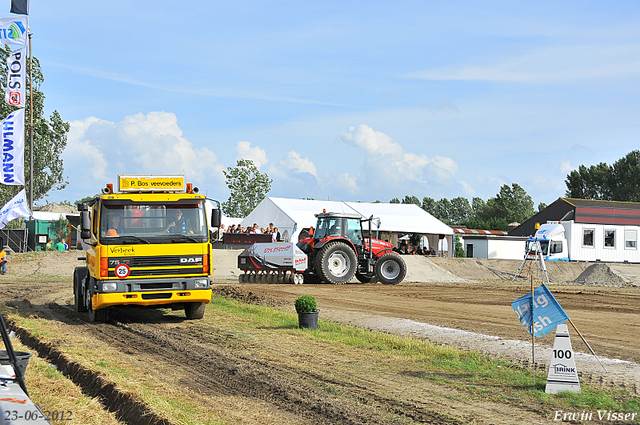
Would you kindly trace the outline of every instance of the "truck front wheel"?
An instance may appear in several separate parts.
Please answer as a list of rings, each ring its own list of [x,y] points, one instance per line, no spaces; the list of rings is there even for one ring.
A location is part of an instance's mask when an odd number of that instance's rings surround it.
[[[320,251],[317,255],[315,269],[317,273],[323,281],[335,284],[343,284],[350,280],[355,274],[357,263],[355,252],[346,244],[342,242],[330,242],[322,247]]]
[[[202,303],[186,303],[185,306],[185,313],[187,320],[203,319],[205,313],[206,305]]]
[[[93,310],[92,306],[92,302],[91,291],[87,289],[85,297],[85,304],[88,314],[89,322],[93,323],[98,322],[106,322],[108,319],[108,308],[105,308],[97,310]]]
[[[389,285],[394,285],[399,283],[406,277],[406,265],[403,259],[398,254],[392,253],[388,253],[379,257],[375,266],[376,275],[381,283]]]
[[[74,307],[76,312],[86,312],[87,310],[85,306],[84,300],[83,287],[82,282],[88,278],[88,269],[85,267],[77,267],[74,271]]]

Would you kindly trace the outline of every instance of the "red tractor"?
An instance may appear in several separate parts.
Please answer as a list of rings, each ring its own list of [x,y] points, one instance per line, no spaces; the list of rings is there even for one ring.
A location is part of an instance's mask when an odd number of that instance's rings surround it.
[[[384,284],[396,284],[402,281],[406,274],[406,264],[400,256],[392,251],[391,243],[371,238],[371,224],[373,217],[363,220],[359,214],[324,212],[316,215],[317,222],[313,235],[300,240],[297,245],[301,250],[307,254],[309,267],[305,274],[305,283],[329,282],[335,284],[342,284],[347,282],[355,275],[360,282],[366,283],[378,281]],[[365,238],[362,226],[364,222],[368,222],[369,232]]]

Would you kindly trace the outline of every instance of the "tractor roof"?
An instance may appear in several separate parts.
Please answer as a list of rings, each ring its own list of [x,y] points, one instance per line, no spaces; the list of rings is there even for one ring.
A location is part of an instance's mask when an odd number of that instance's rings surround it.
[[[325,212],[317,214],[316,213],[316,217],[321,218],[345,218],[360,219],[363,217],[359,214],[355,213],[333,212]]]

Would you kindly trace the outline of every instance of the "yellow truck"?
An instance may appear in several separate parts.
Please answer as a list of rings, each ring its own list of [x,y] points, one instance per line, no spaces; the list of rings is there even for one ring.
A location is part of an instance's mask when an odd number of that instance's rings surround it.
[[[118,175],[117,191],[110,183],[90,201],[79,204],[81,249],[85,251],[85,266],[74,268],[74,289],[75,311],[88,313],[90,322],[108,321],[110,309],[136,306],[140,307],[184,309],[187,319],[201,319],[205,312],[205,305],[211,301],[213,274],[213,255],[209,227],[220,227],[220,209],[213,209],[210,219],[206,214],[205,199],[192,184],[186,183],[183,175]]]

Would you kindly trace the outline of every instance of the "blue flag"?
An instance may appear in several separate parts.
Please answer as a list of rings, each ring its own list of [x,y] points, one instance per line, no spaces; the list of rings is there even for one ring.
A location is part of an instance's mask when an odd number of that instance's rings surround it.
[[[525,328],[531,333],[531,328],[532,316],[531,307],[533,306],[535,337],[542,337],[555,329],[557,325],[565,322],[569,317],[562,308],[546,286],[543,284],[534,290],[534,299],[532,304],[532,297],[531,293],[519,298],[513,302],[511,304],[519,319]]]

